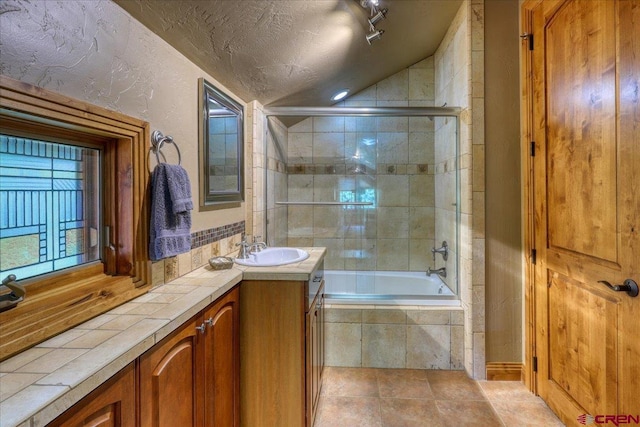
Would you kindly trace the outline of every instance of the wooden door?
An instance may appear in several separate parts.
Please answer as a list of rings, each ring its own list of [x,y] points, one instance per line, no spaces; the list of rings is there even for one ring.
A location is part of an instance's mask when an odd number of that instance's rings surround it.
[[[531,119],[535,152],[532,162],[533,244],[538,258],[534,267],[535,329],[535,355],[537,359],[537,391],[567,425],[582,425],[593,420],[596,425],[640,419],[640,299],[610,289],[598,281],[620,284],[628,278],[640,282],[640,0],[547,0],[526,2],[523,11],[529,14],[533,40],[531,86],[532,92]]]
[[[197,409],[202,403],[198,394],[197,383],[202,376],[201,361],[198,352],[198,343],[201,339],[201,332],[196,330],[196,326],[203,326],[194,319],[185,324],[182,328],[170,335],[141,356],[139,360],[140,400],[140,425],[144,427],[183,427],[202,426],[202,422],[197,416]]]
[[[136,426],[135,393],[135,374],[134,365],[132,362],[106,382],[53,421],[47,427],[132,427]]]
[[[239,361],[239,288],[236,287],[219,300],[210,308],[204,311],[204,322],[207,328],[204,339],[204,361],[205,371],[202,393],[205,397],[204,414],[204,427],[239,427],[239,384],[240,380]]]

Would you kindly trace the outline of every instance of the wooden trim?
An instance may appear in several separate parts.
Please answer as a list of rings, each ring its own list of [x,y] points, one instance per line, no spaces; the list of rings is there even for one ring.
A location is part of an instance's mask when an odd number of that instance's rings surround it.
[[[522,381],[524,376],[524,365],[521,363],[510,363],[490,362],[486,364],[486,378],[490,381]]]
[[[523,189],[522,202],[524,265],[524,333],[525,337],[524,360],[521,373],[523,382],[532,392],[536,393],[536,376],[531,362],[536,353],[534,279],[534,267],[531,256],[534,246],[533,165],[533,158],[531,154],[532,142],[537,151],[532,134],[533,124],[532,120],[533,104],[532,53],[529,49],[529,43],[524,39],[521,44],[520,56],[521,90],[521,175]],[[523,3],[521,9],[521,33],[532,33],[532,10],[542,0],[528,0]]]
[[[55,138],[62,138],[66,135],[83,134],[107,147],[104,166],[105,193],[103,216],[104,224],[111,227],[110,242],[113,248],[111,252],[103,250],[103,260],[65,272],[21,281],[27,288],[26,299],[17,306],[0,314],[0,361],[14,354],[117,306],[146,292],[151,286],[151,264],[148,258],[148,224],[149,212],[147,155],[149,150],[149,123],[0,75],[0,118],[5,122],[20,123],[35,123],[39,128],[51,130]]]

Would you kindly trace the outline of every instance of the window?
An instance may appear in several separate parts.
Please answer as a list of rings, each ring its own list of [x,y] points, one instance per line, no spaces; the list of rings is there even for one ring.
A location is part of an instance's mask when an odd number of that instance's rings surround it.
[[[0,278],[12,274],[23,279],[82,265],[101,258],[100,241],[101,217],[100,186],[101,154],[99,149],[0,134],[0,255]]]
[[[0,270],[3,278],[12,272],[27,291],[24,301],[0,314],[0,360],[145,293],[151,285],[150,262],[148,258],[148,205],[147,200],[149,129],[148,123],[8,78],[0,75]],[[0,294],[8,293],[7,289],[0,287]]]
[[[351,190],[339,190],[339,201],[346,203],[371,203],[371,205],[365,205],[357,206],[366,209],[375,209],[375,204],[376,200],[375,193],[375,189],[371,188],[363,188],[365,189]],[[342,206],[344,210],[356,209],[356,205],[347,205]]]

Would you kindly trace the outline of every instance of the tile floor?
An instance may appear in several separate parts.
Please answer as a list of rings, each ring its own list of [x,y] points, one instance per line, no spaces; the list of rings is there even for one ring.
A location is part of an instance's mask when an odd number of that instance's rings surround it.
[[[326,367],[325,371],[319,409],[314,427],[418,427],[459,426],[551,427],[564,425],[551,411],[541,399],[533,395],[520,382],[494,381],[473,381],[462,371]]]

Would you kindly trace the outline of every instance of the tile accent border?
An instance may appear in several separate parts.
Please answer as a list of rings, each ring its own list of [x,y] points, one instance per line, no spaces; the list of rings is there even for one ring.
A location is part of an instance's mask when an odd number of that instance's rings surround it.
[[[393,164],[379,163],[374,167],[370,167],[363,164],[354,163],[352,164],[291,164],[287,165],[287,173],[290,175],[388,175],[434,175],[436,169],[436,165],[422,164]],[[447,170],[447,164],[441,167]]]
[[[223,239],[237,234],[241,234],[245,232],[245,221],[243,221],[212,228],[191,233],[192,245],[192,249],[194,249]]]
[[[236,243],[240,242],[243,234],[245,233],[245,220],[242,221],[191,233],[192,243],[191,251],[152,263],[152,285],[156,286],[168,283],[177,278],[185,275],[207,264],[209,259],[214,256],[232,256],[237,252]]]

